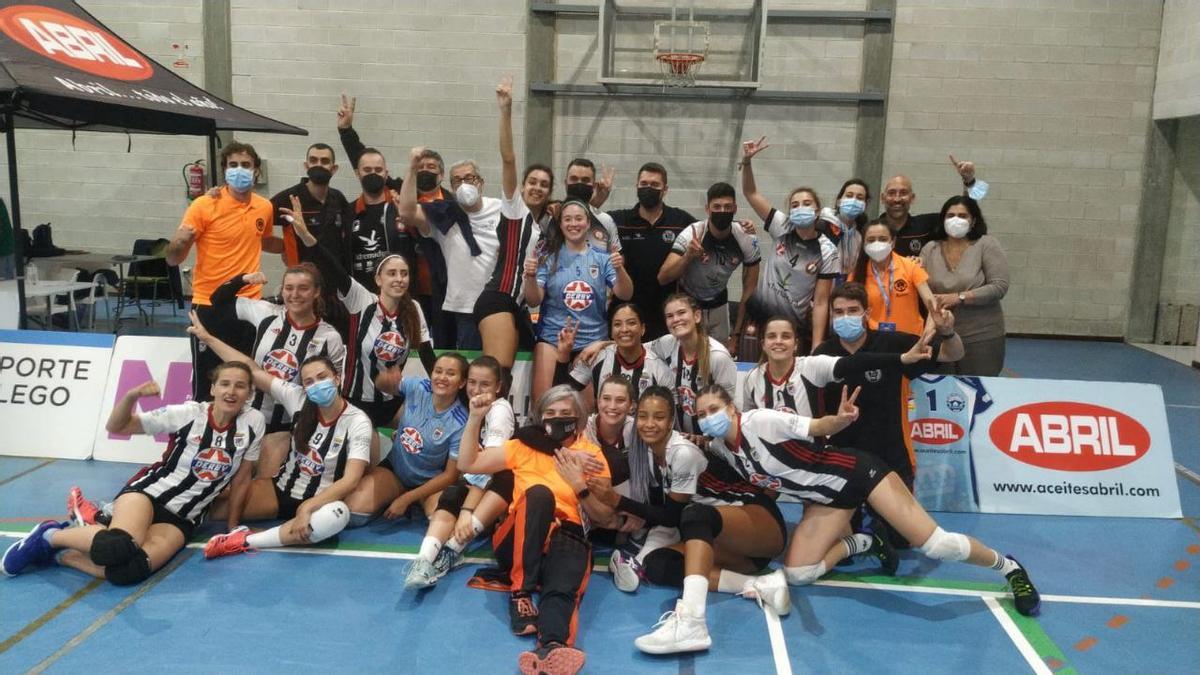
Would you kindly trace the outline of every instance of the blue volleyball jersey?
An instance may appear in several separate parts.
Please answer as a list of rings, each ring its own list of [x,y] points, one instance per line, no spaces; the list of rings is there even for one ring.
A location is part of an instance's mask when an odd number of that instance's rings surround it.
[[[564,326],[568,317],[572,317],[579,322],[575,343],[575,349],[581,349],[594,342],[608,337],[607,311],[607,291],[615,284],[617,275],[610,262],[610,255],[589,247],[582,253],[572,252],[565,246],[556,254],[550,254],[541,260],[537,272],[537,283],[546,293],[541,305],[538,328],[540,340],[556,345],[559,332]],[[549,269],[552,262],[556,264],[556,270]]]
[[[444,471],[448,460],[457,460],[462,435],[468,416],[468,409],[457,398],[451,407],[439,412],[434,409],[431,381],[427,379],[405,378],[400,384],[400,392],[405,398],[402,414],[396,430],[389,458],[394,472],[405,487],[410,489],[421,485]]]

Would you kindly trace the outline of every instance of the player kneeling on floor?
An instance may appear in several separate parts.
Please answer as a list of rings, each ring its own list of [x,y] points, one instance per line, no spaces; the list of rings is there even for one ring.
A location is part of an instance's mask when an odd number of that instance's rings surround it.
[[[172,434],[172,444],[161,461],[139,471],[127,484],[114,503],[109,526],[93,525],[95,514],[77,488],[71,489],[70,522],[45,521],[6,551],[1,562],[5,575],[14,576],[39,565],[59,563],[120,585],[137,584],[165,565],[186,543],[207,512],[215,496],[232,483],[231,493],[244,496],[251,483],[252,462],[258,459],[266,422],[259,411],[245,407],[252,394],[251,368],[241,363],[223,363],[212,370],[211,403],[190,402],[163,407],[148,413],[133,413],[139,399],[161,394],[158,385],[150,381],[126,393],[112,411],[105,429],[112,434]]]

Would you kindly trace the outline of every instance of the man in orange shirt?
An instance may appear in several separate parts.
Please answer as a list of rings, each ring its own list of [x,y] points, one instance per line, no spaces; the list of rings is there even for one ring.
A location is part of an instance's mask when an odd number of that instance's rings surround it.
[[[204,195],[195,199],[184,214],[182,221],[167,249],[166,260],[169,265],[177,266],[187,259],[194,243],[196,248],[196,260],[192,275],[192,305],[206,325],[217,319],[211,312],[210,294],[220,285],[236,276],[260,272],[262,252],[283,253],[283,240],[273,235],[273,208],[270,202],[252,191],[259,175],[261,160],[250,144],[231,142],[220,151],[220,163],[225,172],[225,185],[215,197]],[[193,337],[194,398],[199,401],[208,400],[208,371],[222,360],[207,349],[202,349]],[[248,285],[238,292],[240,296],[256,299],[261,297],[261,285]],[[242,338],[231,343],[244,351],[247,346]]]
[[[515,635],[538,635],[538,648],[520,654],[519,667],[523,673],[577,673],[584,663],[584,653],[572,647],[577,629],[579,604],[585,591],[592,566],[592,551],[586,535],[589,522],[603,527],[612,524],[615,512],[587,489],[587,477],[612,478],[601,449],[585,438],[586,412],[578,392],[565,384],[548,389],[532,410],[532,426],[523,427],[500,449],[480,451],[465,444],[460,450],[458,466],[463,472],[492,474],[507,469],[513,472],[514,486],[509,515],[496,529],[492,545],[501,568],[509,571],[511,582],[510,618]],[[477,433],[491,402],[489,394],[471,400],[470,415],[463,434]],[[540,601],[535,608],[531,594],[540,592]]]

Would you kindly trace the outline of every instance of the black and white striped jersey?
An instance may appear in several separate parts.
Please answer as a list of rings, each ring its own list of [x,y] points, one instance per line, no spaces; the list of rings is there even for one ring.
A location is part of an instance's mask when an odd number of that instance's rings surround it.
[[[480,435],[480,451],[490,448],[499,448],[512,438],[516,427],[515,413],[510,402],[504,398],[497,398],[490,406],[481,426]],[[464,473],[463,477],[468,483],[477,487],[484,488],[490,483],[491,474],[482,474]]]
[[[224,427],[216,425],[211,414],[211,404],[190,401],[137,415],[145,434],[170,434],[168,447],[159,461],[141,470],[127,483],[127,487],[152,496],[172,513],[186,520],[199,522],[213,500],[229,483],[243,461],[254,461],[258,459],[265,423],[263,416],[258,410],[246,408]]]
[[[720,384],[732,397],[736,391],[736,365],[726,347],[713,338],[709,337],[709,377],[707,381],[701,381],[697,357],[689,360],[685,357],[682,347],[673,335],[667,334],[646,345],[647,349],[665,362],[669,370],[670,382],[668,386],[675,392],[675,428],[687,433],[699,433],[698,420],[696,416],[697,392],[710,383]]]
[[[822,388],[835,381],[834,371],[838,358],[820,355],[795,357],[792,367],[784,377],[777,381],[770,375],[768,363],[761,363],[749,372],[744,383],[742,410],[750,410],[764,408],[811,417],[813,412],[808,396],[808,386]]]
[[[322,320],[306,326],[299,326],[289,317],[284,307],[265,301],[238,297],[236,301],[236,317],[253,325],[256,331],[253,358],[267,372],[275,377],[298,384],[300,380],[300,365],[309,357],[323,354],[332,360],[339,374],[343,372],[347,352],[340,335],[330,324]],[[269,425],[279,425],[291,418],[271,397],[268,391],[258,390],[251,406],[261,411]]]
[[[311,498],[326,489],[343,476],[348,460],[360,460],[370,464],[370,446],[374,429],[368,415],[348,402],[339,415],[331,420],[323,420],[318,412],[315,429],[305,445],[299,448],[293,439],[287,460],[275,481],[277,488],[294,499],[301,501]],[[271,395],[293,416],[299,413],[306,400],[305,390],[301,386],[275,379],[271,386]]]
[[[350,330],[343,391],[351,401],[378,402],[389,400],[394,396],[376,390],[374,380],[381,371],[390,368],[403,368],[410,354],[422,344],[431,340],[426,320],[418,303],[411,299],[412,306],[419,319],[419,343],[410,345],[397,314],[389,314],[377,297],[356,281],[352,281],[348,293],[338,295],[350,314]]]
[[[581,385],[592,385],[594,396],[598,398],[600,386],[607,377],[616,374],[623,375],[629,379],[634,388],[635,402],[645,389],[652,385],[673,388],[674,384],[671,370],[661,358],[651,351],[643,348],[641,357],[631,362],[624,361],[615,344],[610,344],[601,351],[590,366],[577,359],[570,372],[571,378]]]

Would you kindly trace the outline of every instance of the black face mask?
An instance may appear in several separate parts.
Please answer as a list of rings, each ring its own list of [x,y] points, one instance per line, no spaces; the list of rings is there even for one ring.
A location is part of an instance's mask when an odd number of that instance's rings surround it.
[[[380,193],[384,189],[385,183],[385,179],[382,174],[372,173],[366,175],[361,178],[361,184],[365,193],[374,195]]]
[[[709,220],[713,227],[719,231],[727,231],[731,226],[733,221],[734,213],[732,212],[715,212],[710,214]]]
[[[577,424],[575,418],[552,418],[544,420],[543,424],[547,435],[556,442],[560,443],[575,434]]]
[[[307,169],[307,178],[314,184],[320,186],[324,186],[329,184],[333,175],[330,169],[320,166],[314,166]]]
[[[568,199],[575,199],[586,203],[589,202],[594,194],[594,186],[590,184],[580,182],[566,185],[566,194]]]
[[[639,204],[644,208],[649,209],[655,208],[661,203],[662,191],[656,188],[645,186],[637,188],[637,196]]]
[[[429,192],[438,186],[438,174],[430,171],[418,171],[416,175],[416,185],[419,192]]]

